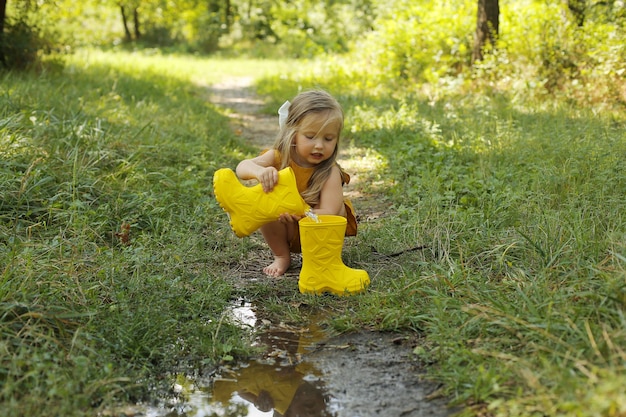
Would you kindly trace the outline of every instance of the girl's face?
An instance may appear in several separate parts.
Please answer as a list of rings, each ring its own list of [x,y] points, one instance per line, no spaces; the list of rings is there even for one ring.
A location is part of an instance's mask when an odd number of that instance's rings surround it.
[[[291,156],[297,164],[303,167],[313,167],[332,157],[336,148],[339,136],[341,124],[339,119],[329,119],[333,114],[329,111],[318,113],[312,113],[307,115],[302,119],[294,140],[295,144],[295,151]]]

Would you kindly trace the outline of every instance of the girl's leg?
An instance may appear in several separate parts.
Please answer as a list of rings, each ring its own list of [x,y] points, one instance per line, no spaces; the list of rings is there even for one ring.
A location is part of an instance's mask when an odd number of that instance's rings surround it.
[[[290,224],[284,224],[278,221],[266,224],[260,228],[262,235],[270,248],[274,256],[274,262],[263,269],[264,273],[273,277],[277,277],[284,274],[289,267],[291,262],[289,244],[294,235],[294,226]]]

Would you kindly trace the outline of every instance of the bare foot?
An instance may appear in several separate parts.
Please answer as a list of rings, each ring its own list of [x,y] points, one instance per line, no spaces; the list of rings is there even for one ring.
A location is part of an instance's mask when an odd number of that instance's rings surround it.
[[[290,255],[286,257],[275,257],[274,262],[263,269],[264,273],[272,277],[277,277],[283,275],[289,267],[291,262]]]

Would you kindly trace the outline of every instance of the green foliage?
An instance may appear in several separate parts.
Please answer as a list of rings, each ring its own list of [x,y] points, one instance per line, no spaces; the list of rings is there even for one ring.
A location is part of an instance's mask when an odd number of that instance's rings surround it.
[[[435,102],[450,95],[460,95],[476,90],[490,90],[496,95],[501,95],[523,104],[526,100],[547,107],[566,101],[585,106],[594,106],[600,111],[617,111],[626,99],[624,95],[625,30],[624,21],[617,13],[609,19],[588,19],[583,27],[579,27],[569,18],[564,4],[552,2],[545,3],[528,1],[501,4],[501,30],[496,47],[488,53],[483,61],[470,66],[476,10],[474,1],[442,2],[404,2],[399,0],[377,7],[372,31],[358,37],[350,38],[349,52],[341,56],[328,55],[293,78],[297,80],[304,74],[304,82],[339,84],[354,95],[365,96],[402,96],[401,91],[427,95]]]
[[[11,69],[22,70],[35,67],[39,64],[41,53],[48,50],[55,45],[51,40],[55,34],[53,28],[44,24],[33,11],[36,7],[29,1],[19,1],[7,3],[6,14],[3,24],[4,31],[0,36],[0,51],[2,55],[4,69]]]
[[[376,5],[372,0],[315,1],[301,0],[294,2],[272,2],[264,0],[246,1],[234,0],[227,3],[216,1],[181,0],[167,3],[160,0],[141,1],[113,1],[89,0],[78,3],[68,0],[45,2],[28,14],[46,30],[57,31],[55,47],[70,48],[93,45],[118,45],[130,40],[137,45],[211,54],[223,46],[236,47],[252,43],[251,52],[255,50],[257,41],[272,44],[285,54],[291,56],[311,56],[330,51],[346,51],[350,40],[371,29]],[[131,38],[126,39],[121,10],[123,5]],[[135,11],[138,18],[138,27],[134,21]],[[139,37],[134,36],[137,28],[139,32]]]
[[[490,46],[481,62],[471,63],[476,23],[477,0],[432,1],[380,0],[300,0],[289,2],[276,2],[265,0],[223,2],[188,0],[167,3],[160,0],[122,2],[91,0],[76,5],[68,0],[51,3],[44,1],[39,9],[9,13],[9,23],[18,16],[27,16],[29,32],[8,33],[9,45],[27,41],[30,46],[20,50],[25,60],[32,60],[36,53],[55,48],[70,50],[76,45],[98,45],[158,48],[198,53],[213,53],[218,51],[236,56],[308,58],[323,56],[329,66],[325,70],[346,79],[357,90],[378,94],[379,90],[426,92],[436,100],[442,90],[486,88],[518,97],[554,98],[608,109],[621,106],[626,100],[624,93],[626,9],[621,1],[539,2],[531,0],[500,2],[500,32],[495,46]],[[140,37],[126,42],[119,5],[126,7],[129,30],[139,29]],[[133,23],[133,11],[137,11],[138,27]],[[41,39],[56,41],[41,45]],[[15,4],[32,4],[27,1]]]
[[[625,21],[618,16],[604,20],[587,19],[584,26],[577,26],[574,20],[566,18],[568,14],[561,4],[553,3],[531,3],[532,7],[520,2],[515,2],[504,7],[502,12],[503,26],[509,28],[501,33],[497,50],[478,66],[475,75],[476,82],[482,86],[494,87],[499,91],[512,91],[518,98],[531,96],[548,104],[553,104],[552,99],[557,98],[558,102],[569,101],[584,106],[593,106],[599,109],[610,110],[621,106],[625,98],[623,93],[625,52],[623,44]]]
[[[368,0],[352,1],[321,1],[299,0],[292,2],[273,3],[270,13],[273,19],[270,23],[272,32],[280,42],[280,47],[286,49],[287,56],[300,57],[312,57],[324,52],[345,52],[348,48],[349,40],[359,36],[370,27],[374,8],[373,2]]]
[[[354,50],[361,63],[366,62],[371,65],[378,82],[390,82],[397,80],[412,82],[418,80],[435,81],[441,76],[456,75],[461,67],[467,66],[472,47],[472,38],[475,25],[476,5],[475,1],[443,2],[415,2],[400,0],[391,3],[387,2],[379,6],[379,13],[373,24],[375,30],[361,41],[355,38],[356,44]]]

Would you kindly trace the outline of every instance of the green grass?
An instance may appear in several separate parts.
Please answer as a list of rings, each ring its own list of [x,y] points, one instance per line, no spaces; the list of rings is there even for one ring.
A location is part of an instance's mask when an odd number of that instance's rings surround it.
[[[233,240],[225,216],[212,197],[212,174],[216,168],[231,164],[249,150],[231,131],[226,117],[209,104],[206,86],[238,71],[241,62],[132,54],[109,54],[93,51],[68,58],[65,70],[38,74],[3,74],[0,83],[0,341],[0,395],[4,415],[93,415],[92,407],[106,407],[116,402],[143,400],[157,384],[169,385],[162,376],[179,369],[201,370],[230,355],[245,355],[250,349],[241,330],[224,320],[224,310],[234,290],[222,279],[234,252],[223,248]],[[119,238],[124,224],[130,225],[128,245]],[[258,69],[270,63],[256,63]]]
[[[300,296],[295,281],[278,286],[268,280],[249,285],[243,295],[287,322],[297,320],[310,308],[327,310],[330,324],[338,331],[369,329],[420,333],[425,344],[415,349],[415,358],[428,363],[429,378],[445,383],[441,392],[466,408],[465,413],[504,416],[619,416],[626,412],[626,330],[626,180],[626,132],[623,112],[599,114],[553,101],[523,102],[518,91],[503,94],[442,91],[436,99],[407,91],[363,90],[336,71],[296,71],[294,63],[210,59],[94,51],[70,57],[63,72],[5,74],[0,81],[0,318],[1,402],[8,415],[93,415],[94,408],[149,398],[153,386],[168,385],[167,373],[211,368],[221,359],[244,356],[251,351],[241,330],[224,319],[223,310],[232,297],[242,294],[223,279],[232,264],[258,248],[254,242],[234,238],[211,192],[212,173],[254,152],[229,130],[227,118],[210,105],[203,87],[230,75],[246,75],[248,68],[263,69],[258,87],[272,110],[303,87],[322,86],[337,96],[347,110],[345,141],[375,159],[362,188],[392,202],[393,210],[381,219],[362,223],[358,237],[346,240],[345,263],[368,270],[373,283],[365,294],[348,298]],[[391,258],[371,257],[370,246],[385,254],[422,245],[427,248]],[[124,224],[130,224],[130,244],[124,245],[116,235]]]

